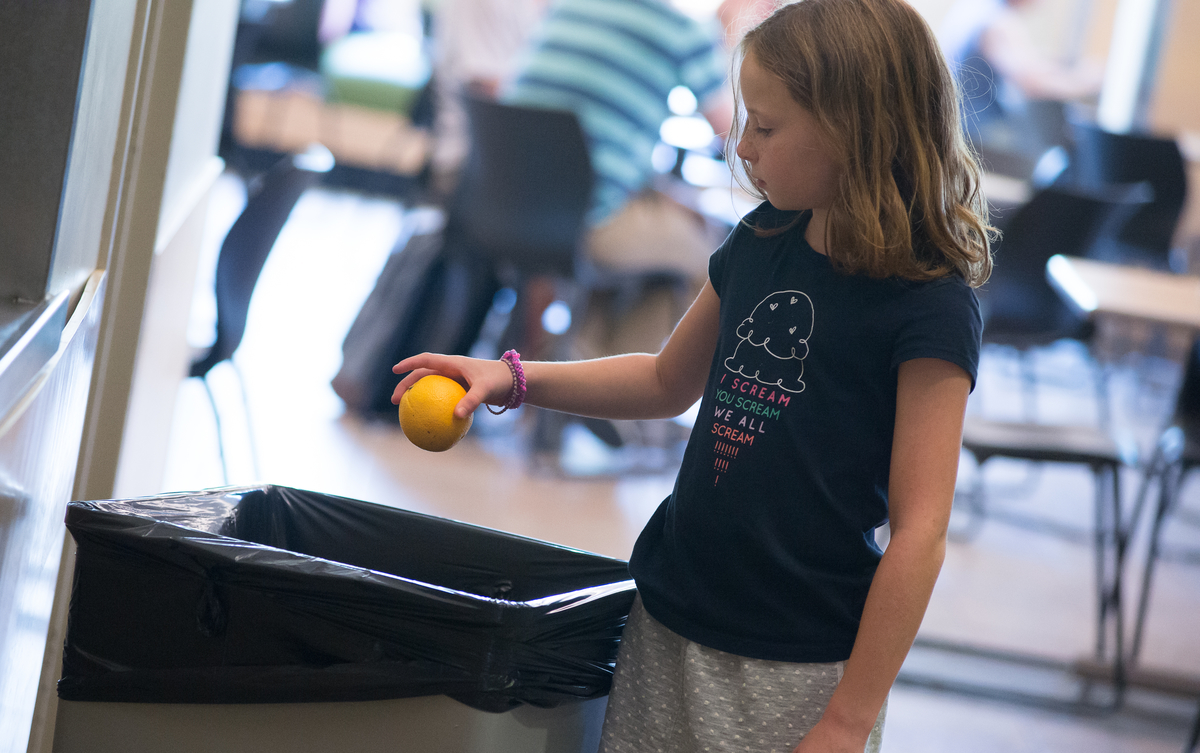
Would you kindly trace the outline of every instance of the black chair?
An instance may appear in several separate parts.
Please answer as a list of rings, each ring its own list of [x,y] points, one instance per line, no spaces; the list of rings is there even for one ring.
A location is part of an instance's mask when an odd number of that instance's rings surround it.
[[[1096,243],[1110,230],[1113,218],[1145,198],[1144,190],[1136,186],[1111,187],[1104,193],[1083,192],[1052,185],[1039,191],[1010,218],[1000,241],[993,245],[995,264],[991,278],[979,291],[986,343],[1009,347],[1017,352],[1025,386],[1026,420],[1036,420],[1036,380],[1029,357],[1033,349],[1065,339],[1088,343],[1094,332],[1094,325],[1069,307],[1046,280],[1046,263],[1055,254],[1075,256],[1088,255]],[[1096,363],[1095,374],[1099,421],[1103,426],[1108,420],[1106,376],[1102,367]]]
[[[486,262],[494,265],[501,280],[519,294],[503,338],[503,346],[520,348],[540,340],[541,333],[532,332],[544,301],[533,301],[527,284],[530,279],[552,277],[556,289],[571,311],[571,327],[542,347],[535,346],[531,355],[552,358],[568,357],[571,339],[585,316],[591,296],[611,292],[623,303],[636,301],[646,287],[664,285],[681,290],[688,284],[681,275],[670,270],[627,272],[599,269],[589,261],[583,247],[595,178],[584,133],[574,112],[527,107],[471,97],[466,99],[471,149],[447,213],[447,235],[475,249]],[[561,419],[541,418],[535,431],[535,451],[553,451],[557,446]],[[611,446],[620,446],[623,441],[610,422],[585,420],[585,425]]]
[[[471,149],[447,211],[446,237],[479,254],[483,262],[493,265],[503,285],[517,293],[516,302],[509,308],[499,348],[515,347],[527,357],[554,357],[553,349],[532,346],[541,339],[532,321],[548,301],[538,300],[530,279],[550,275],[558,286],[567,286],[574,320],[578,320],[585,293],[575,282],[583,267],[581,247],[595,179],[582,128],[573,112],[514,106],[470,96],[466,100]],[[532,441],[535,460],[540,463],[558,451],[567,418],[561,414],[538,410],[534,416]],[[602,432],[612,441],[616,431],[603,423]]]
[[[1185,162],[1176,140],[1143,134],[1121,134],[1109,132],[1092,123],[1072,122],[1073,151],[1066,179],[1073,185],[1082,189],[1095,190],[1116,184],[1147,182],[1152,190],[1152,198],[1123,219],[1115,234],[1094,248],[1091,255],[1101,260],[1145,266],[1155,269],[1181,271],[1172,262],[1172,241],[1186,200],[1187,180]]]
[[[683,275],[671,269],[626,271],[599,268],[588,260],[583,244],[595,178],[584,133],[574,112],[511,105],[478,98],[466,99],[472,148],[448,213],[447,233],[456,233],[510,279],[550,275],[573,284],[578,294],[607,290],[622,290],[634,297],[645,287],[659,285],[687,287]]]
[[[1020,143],[1000,145],[974,136],[972,143],[982,166],[987,172],[1027,182],[1037,189],[1050,185],[1060,177],[1069,163],[1072,139],[1065,102],[1056,100],[1026,100],[1014,111],[1007,112],[1005,117],[1012,123],[1007,129],[1020,134]],[[1013,208],[1012,204],[1005,203],[998,206],[1005,213]]]
[[[1042,424],[1036,421],[1036,379],[1028,365],[1029,350],[1066,338],[1088,344],[1094,332],[1093,324],[1068,308],[1046,279],[1046,264],[1054,254],[1083,256],[1107,230],[1114,215],[1145,196],[1137,187],[1122,187],[1101,195],[1050,186],[1038,192],[1015,214],[996,249],[994,274],[980,291],[985,341],[1017,348],[1023,367],[1027,414],[1025,422],[991,421],[970,414],[964,424],[963,447],[974,459],[978,468],[973,487],[963,495],[970,524],[957,534],[973,536],[989,514],[983,475],[984,466],[993,458],[1086,465],[1094,478],[1094,520],[1091,532],[1053,525],[1044,520],[1007,516],[1010,521],[1031,529],[1092,543],[1096,565],[1097,626],[1096,659],[1112,664],[1117,704],[1125,686],[1124,625],[1121,604],[1121,577],[1128,536],[1121,509],[1120,468],[1136,461],[1131,449],[1120,446],[1108,435],[1108,396],[1104,366],[1089,358],[1095,377],[1099,420],[1094,425],[1072,426]]]
[[[964,424],[962,447],[974,458],[977,468],[974,485],[967,494],[967,512],[972,515],[970,527],[958,534],[968,537],[975,535],[986,516],[1000,517],[1027,530],[1055,535],[1078,542],[1091,544],[1095,558],[1096,630],[1095,658],[1101,666],[1110,667],[1114,693],[1110,706],[1115,708],[1122,703],[1127,680],[1127,663],[1124,651],[1124,619],[1122,603],[1122,577],[1129,533],[1122,511],[1120,469],[1136,462],[1136,454],[1129,448],[1118,445],[1105,431],[1096,427],[990,421],[969,415]],[[1008,458],[1038,463],[1062,463],[1086,466],[1093,475],[1093,522],[1091,531],[1035,518],[1016,515],[1000,515],[986,508],[983,475],[984,465],[993,458]]]
[[[250,186],[245,207],[226,235],[219,252],[215,276],[215,293],[217,313],[216,336],[213,344],[193,360],[188,375],[202,379],[216,418],[223,473],[228,484],[228,473],[217,405],[207,379],[209,373],[218,363],[227,362],[235,366],[232,358],[243,338],[252,294],[268,256],[301,194],[318,181],[321,175],[333,167],[333,157],[323,146],[315,145],[304,153],[284,157]]]
[[[1094,243],[1117,204],[1092,195],[1051,187],[1038,192],[1013,215],[999,241],[993,244],[995,264],[991,277],[979,291],[985,322],[985,337],[990,341],[1024,349],[1066,338],[1085,340],[1092,335],[1092,324],[1069,309],[1045,279],[1045,264],[1055,254],[1080,256],[1086,254]]]
[[[1068,110],[1069,105],[1062,100],[1046,99],[1032,99],[1025,103],[1027,114],[1042,148],[1047,149],[1058,147],[1066,148],[1069,152],[1073,143]]]
[[[968,536],[977,531],[985,516],[996,514],[988,511],[984,499],[983,466],[993,458],[1007,458],[1040,463],[1062,463],[1086,466],[1093,473],[1094,519],[1091,532],[1035,519],[1007,516],[1008,520],[1027,529],[1054,534],[1077,541],[1091,540],[1095,561],[1095,589],[1097,602],[1095,655],[1098,662],[1111,665],[1117,704],[1123,693],[1126,680],[1126,661],[1124,651],[1124,618],[1122,610],[1122,575],[1129,534],[1122,512],[1120,481],[1120,468],[1136,463],[1136,456],[1129,448],[1119,445],[1103,429],[1087,426],[1067,426],[989,421],[969,415],[964,424],[963,447],[974,459],[978,467],[973,488],[968,493],[968,512],[973,514],[973,528],[968,530]]]
[[[573,112],[514,106],[472,97],[466,101],[472,147],[449,212],[447,231],[461,233],[489,260],[518,274],[552,274],[573,279],[578,270],[585,220],[591,200],[594,178],[584,134]]]

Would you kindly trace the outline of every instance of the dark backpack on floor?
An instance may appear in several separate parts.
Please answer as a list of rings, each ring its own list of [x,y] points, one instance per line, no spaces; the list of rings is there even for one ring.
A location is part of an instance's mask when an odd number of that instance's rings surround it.
[[[350,411],[369,417],[394,416],[396,408],[389,399],[401,376],[391,373],[391,367],[402,359],[425,351],[465,355],[475,343],[499,286],[492,267],[464,242],[456,241],[443,230],[417,232],[400,242],[388,259],[371,294],[367,298],[343,342],[343,363],[331,385]]]

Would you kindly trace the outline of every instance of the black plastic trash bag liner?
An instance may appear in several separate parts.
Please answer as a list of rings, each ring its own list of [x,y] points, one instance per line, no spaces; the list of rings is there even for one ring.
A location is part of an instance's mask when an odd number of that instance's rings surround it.
[[[478,709],[499,712],[523,703],[546,707],[607,694],[619,640],[635,591],[625,562],[489,529],[369,503],[278,486],[228,488],[131,500],[70,503],[65,521],[78,547],[59,695],[66,700],[197,703],[355,701],[446,694]]]

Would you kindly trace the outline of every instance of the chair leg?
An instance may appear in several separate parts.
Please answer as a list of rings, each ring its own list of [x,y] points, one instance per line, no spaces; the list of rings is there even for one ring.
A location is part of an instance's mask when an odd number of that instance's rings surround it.
[[[568,422],[567,414],[547,409],[532,407],[533,415],[529,416],[532,423],[530,440],[531,464],[535,470],[561,471],[560,461],[563,444],[563,435]]]
[[[1122,703],[1127,679],[1125,653],[1125,625],[1122,587],[1124,563],[1129,539],[1129,531],[1124,522],[1120,484],[1120,467],[1115,465],[1110,467],[1113,559],[1111,590],[1111,609],[1114,622],[1114,644],[1113,648],[1114,682],[1116,693],[1115,705]]]
[[[221,463],[224,485],[229,485],[229,477],[226,459],[224,450],[223,433],[219,412],[214,395],[207,380],[207,376],[203,376],[201,380],[203,384],[213,411],[217,434],[219,458]]]
[[[955,503],[961,498],[965,499],[966,505],[960,507],[968,517],[966,525],[961,528],[957,528],[949,534],[956,540],[968,542],[976,538],[982,529],[987,514],[986,497],[986,490],[983,475],[983,462],[976,459],[975,477],[968,490],[961,495],[955,494]]]
[[[1097,600],[1098,601],[1096,659],[1104,663],[1111,654],[1114,687],[1116,694],[1114,705],[1119,705],[1123,699],[1126,680],[1124,649],[1124,628],[1121,580],[1127,538],[1121,512],[1121,500],[1118,468],[1114,464],[1095,467],[1095,548]],[[1110,653],[1108,643],[1110,628],[1112,633],[1112,649]]]
[[[1150,489],[1156,481],[1162,482],[1166,466],[1161,445],[1157,445],[1149,461],[1145,465],[1128,522],[1128,529],[1131,533],[1136,527],[1141,518]]]
[[[1037,424],[1038,412],[1038,397],[1037,393],[1038,379],[1032,351],[1020,350],[1018,354],[1018,364],[1021,376],[1025,420]]]
[[[244,409],[253,470],[255,479],[261,480],[262,476],[257,449],[257,445],[246,387],[244,377],[240,369],[232,358],[228,361],[233,368],[239,384]]]
[[[1107,526],[1105,521],[1107,502],[1107,496],[1105,492],[1107,469],[1103,466],[1093,468],[1094,499],[1093,548],[1096,592],[1097,624],[1095,655],[1097,660],[1103,660],[1106,652],[1107,632],[1107,614],[1109,605],[1107,581]]]
[[[1161,530],[1176,493],[1180,479],[1177,466],[1168,466],[1161,469],[1159,493],[1159,500],[1152,525],[1137,607],[1134,629],[1129,655],[1129,663],[1135,663],[1138,659],[1144,634],[1144,628],[1153,576],[1159,554]]]

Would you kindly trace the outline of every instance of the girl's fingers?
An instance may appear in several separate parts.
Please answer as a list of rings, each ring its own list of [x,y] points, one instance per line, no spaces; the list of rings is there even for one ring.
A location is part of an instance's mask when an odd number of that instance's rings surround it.
[[[393,392],[391,402],[398,405],[403,394],[417,381],[422,377],[436,372],[429,369],[416,369],[399,382]]]
[[[399,404],[400,399],[404,392],[422,377],[431,374],[440,374],[448,376],[462,382],[462,374],[460,369],[454,367],[454,362],[450,357],[429,353],[423,353],[405,359],[393,366],[392,371],[397,374],[409,372],[395,388],[391,400],[392,404]]]
[[[454,415],[458,418],[465,418],[476,410],[480,406],[485,395],[483,390],[477,387],[472,387],[467,393],[457,404],[454,410]]]
[[[403,360],[392,367],[393,373],[400,374],[415,369],[424,369],[444,373],[452,368],[453,357],[431,353],[422,353]]]
[[[394,373],[410,372],[396,385],[390,401],[398,405],[404,393],[422,377],[432,374],[438,374],[453,379],[463,385],[468,392],[457,404],[454,412],[457,417],[464,418],[486,401],[490,393],[508,385],[509,371],[501,362],[480,361],[459,356],[449,356],[426,353],[402,360],[392,368]],[[497,374],[490,374],[488,369],[495,370]]]

